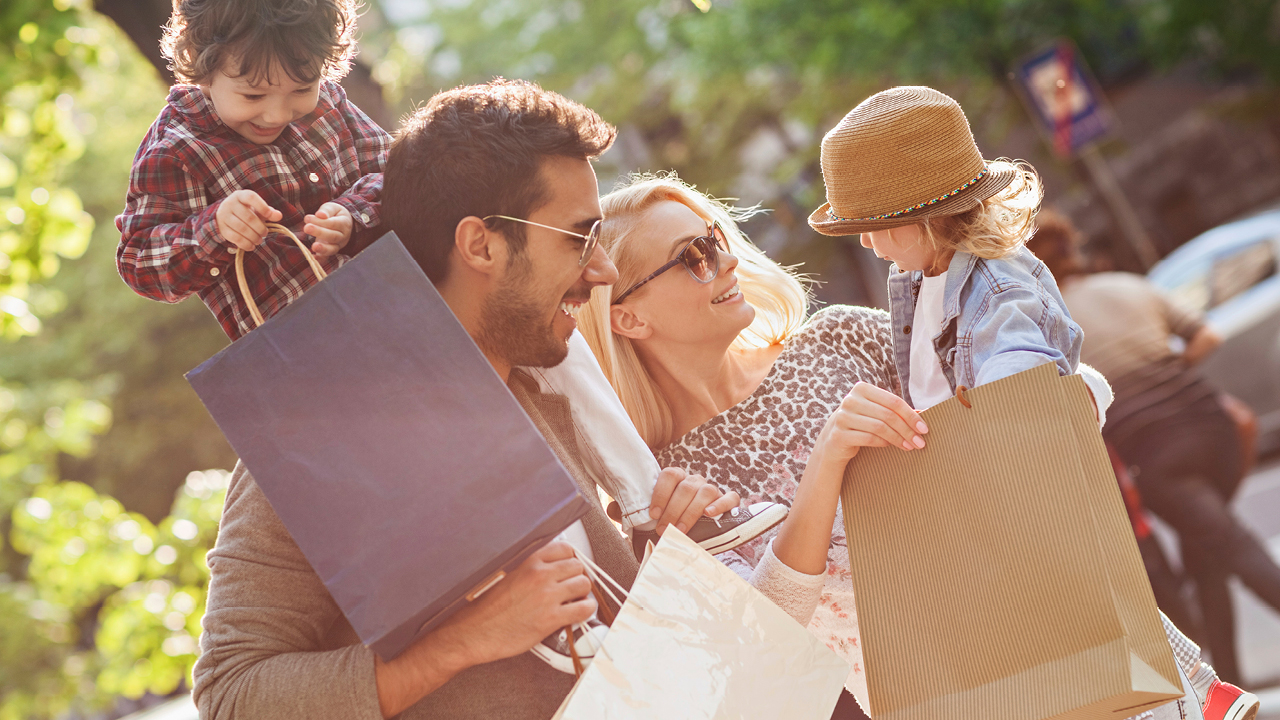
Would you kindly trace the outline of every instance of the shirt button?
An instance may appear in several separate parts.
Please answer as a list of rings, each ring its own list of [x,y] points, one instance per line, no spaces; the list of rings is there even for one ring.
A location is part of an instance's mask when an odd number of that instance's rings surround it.
[[[315,173],[313,172],[309,174],[309,180],[314,183],[319,181],[319,176]]]
[[[220,269],[216,267],[215,267],[210,270],[210,275],[216,277],[220,275]]]
[[[903,329],[904,334],[908,334],[908,336],[911,332],[911,327],[910,325],[906,325]]]
[[[361,213],[360,218],[363,223],[367,225],[370,221],[370,216],[366,213]]]

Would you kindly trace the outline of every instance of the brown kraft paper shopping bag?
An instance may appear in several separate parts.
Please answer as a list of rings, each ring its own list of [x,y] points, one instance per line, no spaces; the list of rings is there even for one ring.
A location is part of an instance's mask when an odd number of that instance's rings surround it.
[[[895,448],[865,448],[848,466],[842,496],[872,716],[879,720],[1043,720],[1123,719],[1182,695],[1180,682],[1083,382],[1077,377],[1060,378],[1052,363],[965,392],[967,406],[955,397],[922,413],[930,429],[927,448],[909,453]]]

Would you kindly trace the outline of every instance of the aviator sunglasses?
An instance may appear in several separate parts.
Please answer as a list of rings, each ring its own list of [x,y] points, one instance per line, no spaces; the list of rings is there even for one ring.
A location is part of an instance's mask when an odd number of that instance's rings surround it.
[[[589,261],[599,243],[602,221],[596,219],[586,235],[568,230],[505,215],[490,215],[481,219],[486,223],[491,219],[496,218],[535,226],[569,235],[584,240],[583,248],[578,261],[578,267],[585,267]]]
[[[700,283],[705,284],[717,278],[719,267],[719,251],[729,252],[726,235],[717,220],[709,225],[707,235],[691,239],[674,259],[664,265],[617,296],[611,304],[619,304],[629,295],[642,286],[679,264],[683,264],[691,276]]]

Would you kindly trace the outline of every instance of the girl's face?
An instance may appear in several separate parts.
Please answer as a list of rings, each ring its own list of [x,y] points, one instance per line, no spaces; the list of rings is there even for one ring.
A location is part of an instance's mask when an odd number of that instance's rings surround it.
[[[862,233],[860,237],[863,246],[874,250],[878,256],[896,263],[899,269],[907,271],[932,270],[939,261],[944,252],[930,248],[925,242],[922,229],[919,223],[890,229]]]
[[[612,308],[611,319],[615,332],[638,340],[657,342],[730,344],[754,319],[755,310],[739,291],[735,270],[739,261],[734,255],[720,249],[718,274],[709,283],[698,282],[680,263],[645,284]],[[676,201],[662,201],[646,211],[629,239],[628,248],[640,270],[637,281],[672,260],[695,238],[708,235],[708,223],[687,206]],[[615,294],[626,290],[615,286]]]

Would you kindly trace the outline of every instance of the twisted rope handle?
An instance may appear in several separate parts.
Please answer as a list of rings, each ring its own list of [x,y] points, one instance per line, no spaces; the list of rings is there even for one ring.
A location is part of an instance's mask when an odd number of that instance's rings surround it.
[[[241,295],[249,309],[256,328],[266,321],[250,293],[245,275],[244,266],[245,251],[237,248],[236,253],[235,267],[238,285]],[[277,223],[269,223],[265,226],[270,230],[285,234],[292,239],[302,252],[318,280],[324,280],[328,275],[310,250],[294,233],[284,226]]]

